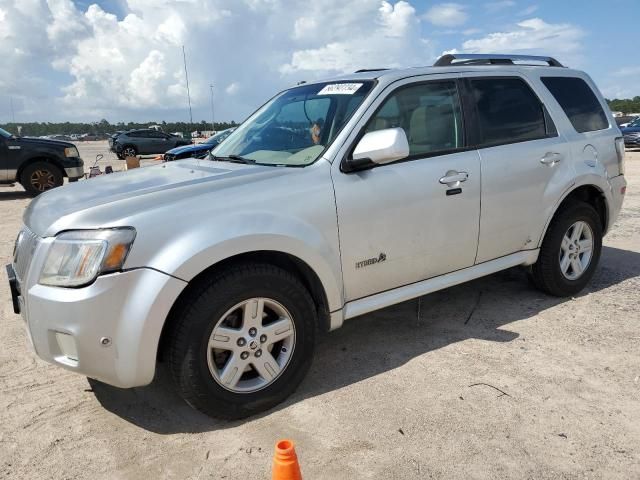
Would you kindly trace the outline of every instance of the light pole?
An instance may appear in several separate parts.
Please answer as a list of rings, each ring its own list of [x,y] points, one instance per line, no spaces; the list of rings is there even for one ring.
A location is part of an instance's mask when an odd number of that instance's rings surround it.
[[[183,58],[185,75],[187,91],[188,102],[190,119],[190,129],[193,125],[193,119],[191,103],[190,96],[189,81],[187,68],[186,57],[185,49],[184,45],[182,46]]]
[[[210,92],[211,112],[211,118],[212,122],[211,123],[212,127],[212,131],[215,133],[214,113],[214,97],[213,84],[210,84]]]

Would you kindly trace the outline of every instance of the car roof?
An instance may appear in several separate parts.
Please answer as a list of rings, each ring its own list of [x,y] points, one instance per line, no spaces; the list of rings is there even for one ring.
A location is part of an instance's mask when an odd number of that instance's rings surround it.
[[[535,65],[527,65],[511,64],[509,65],[472,65],[450,66],[433,66],[387,69],[382,68],[378,69],[370,69],[360,70],[353,73],[344,74],[309,82],[307,84],[324,83],[334,81],[362,81],[373,80],[384,81],[388,83],[405,78],[416,76],[442,74],[455,74],[471,72],[483,72],[487,74],[494,74],[502,72],[530,72],[543,73],[547,75],[553,75],[564,76],[568,74],[573,75],[582,75],[582,72],[567,68],[563,68]]]

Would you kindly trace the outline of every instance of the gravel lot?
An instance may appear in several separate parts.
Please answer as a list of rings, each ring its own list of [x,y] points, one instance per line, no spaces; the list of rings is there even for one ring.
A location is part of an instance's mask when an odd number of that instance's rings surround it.
[[[152,386],[124,391],[94,382],[39,361],[28,347],[22,320],[12,312],[8,285],[2,273],[0,289],[0,478],[112,479],[165,478],[269,478],[272,449],[276,440],[287,436],[295,440],[305,479],[508,478],[620,478],[640,478],[640,152],[627,154],[628,195],[618,223],[606,238],[599,270],[587,290],[574,299],[558,300],[531,289],[521,269],[514,269],[444,291],[347,322],[342,329],[321,338],[310,374],[294,396],[274,411],[245,421],[229,423],[212,420],[192,410],[170,391],[166,373],[161,370]],[[0,264],[8,263],[24,210],[29,201],[19,187],[0,189]],[[106,141],[78,144],[87,164],[106,147]],[[108,155],[102,166],[111,163],[117,171],[123,163]]]

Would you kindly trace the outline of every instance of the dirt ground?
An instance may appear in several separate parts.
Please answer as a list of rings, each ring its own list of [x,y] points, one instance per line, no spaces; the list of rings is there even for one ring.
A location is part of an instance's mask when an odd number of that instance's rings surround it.
[[[628,196],[617,224],[606,238],[600,265],[590,286],[575,299],[555,299],[531,289],[521,269],[513,269],[462,285],[347,322],[343,328],[321,338],[311,372],[296,393],[281,407],[258,417],[232,423],[213,420],[193,411],[172,392],[163,369],[151,386],[124,391],[94,382],[39,361],[28,346],[21,318],[13,314],[6,279],[0,282],[0,478],[113,479],[165,478],[268,479],[274,441],[286,437],[295,440],[305,479],[512,478],[551,479],[563,478],[640,479],[640,152],[627,154]],[[8,263],[28,198],[17,188],[0,188],[0,265]],[[106,147],[104,143],[79,144],[87,162]],[[101,163],[120,167],[114,156]]]

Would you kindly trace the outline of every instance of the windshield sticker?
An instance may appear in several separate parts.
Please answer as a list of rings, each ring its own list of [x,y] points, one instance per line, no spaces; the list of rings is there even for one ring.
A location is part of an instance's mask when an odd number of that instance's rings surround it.
[[[337,94],[352,95],[364,84],[360,83],[340,83],[338,84],[331,84],[327,85],[316,94],[319,95],[326,95]]]

